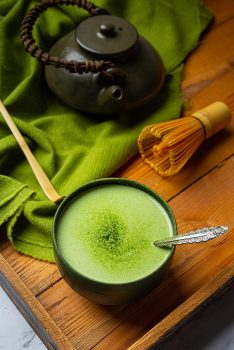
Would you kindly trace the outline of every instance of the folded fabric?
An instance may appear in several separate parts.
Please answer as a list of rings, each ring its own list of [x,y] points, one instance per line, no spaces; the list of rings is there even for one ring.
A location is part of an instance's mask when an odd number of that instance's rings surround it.
[[[52,94],[45,83],[42,65],[25,52],[20,43],[19,34],[20,24],[25,14],[36,2],[25,0],[1,0],[0,5],[0,96],[26,140],[29,146],[60,194],[67,195],[88,181],[110,175],[137,152],[137,136],[145,125],[178,117],[180,113],[182,102],[180,91],[182,63],[186,56],[196,45],[202,32],[208,24],[212,16],[208,9],[198,0],[134,0],[96,0],[96,5],[108,9],[112,14],[124,17],[135,25],[139,33],[147,38],[157,50],[161,56],[167,71],[167,76],[164,86],[157,99],[157,105],[152,113],[146,116],[135,113],[119,115],[114,119],[100,116],[94,117],[68,107]],[[8,237],[18,251],[43,260],[54,261],[51,236],[53,218],[57,205],[48,201],[42,192],[27,162],[5,123],[0,115],[0,225],[5,225]],[[34,31],[34,35],[41,47],[48,50],[56,40],[76,27],[77,23],[86,16],[85,11],[64,5],[47,10],[37,21]],[[1,234],[5,231],[1,228]]]

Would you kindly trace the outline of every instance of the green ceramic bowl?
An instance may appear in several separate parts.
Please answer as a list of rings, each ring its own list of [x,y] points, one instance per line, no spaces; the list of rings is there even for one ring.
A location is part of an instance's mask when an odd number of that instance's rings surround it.
[[[62,254],[58,244],[57,236],[60,220],[65,210],[73,200],[78,198],[84,192],[90,189],[101,185],[118,184],[133,187],[145,192],[158,201],[166,211],[172,225],[173,235],[177,234],[176,222],[173,214],[167,203],[155,192],[146,186],[131,180],[116,178],[107,178],[90,182],[84,185],[64,199],[57,210],[54,221],[53,230],[53,243],[55,258],[59,269],[62,276],[69,285],[77,292],[81,295],[99,304],[112,305],[131,303],[145,295],[158,285],[164,275],[167,268],[174,254],[174,248],[171,248],[166,260],[163,261],[161,265],[158,265],[152,273],[140,279],[125,283],[106,283],[89,278],[76,270],[67,262]],[[64,236],[70,233],[68,232],[64,232]]]

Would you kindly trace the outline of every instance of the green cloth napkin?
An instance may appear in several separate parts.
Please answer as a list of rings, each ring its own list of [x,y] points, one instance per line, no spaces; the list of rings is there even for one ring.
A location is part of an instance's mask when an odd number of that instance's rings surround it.
[[[147,115],[140,111],[127,115],[120,115],[115,119],[90,116],[70,108],[64,104],[51,93],[44,80],[43,66],[23,50],[19,38],[19,28],[24,15],[37,2],[26,0],[0,0],[0,96],[36,157],[60,194],[67,195],[88,181],[110,175],[137,152],[137,138],[143,126],[178,117],[180,113],[182,102],[180,90],[182,63],[186,56],[196,45],[202,32],[208,24],[212,16],[200,1],[196,0],[97,0],[96,4],[109,10],[112,14],[124,17],[134,24],[140,33],[150,41],[160,53],[167,71],[167,78],[158,100],[157,108]],[[5,225],[8,237],[16,249],[25,254],[48,261],[54,261],[51,234],[53,218],[57,206],[46,199],[39,186],[28,164],[5,123],[0,115],[0,225]],[[47,10],[36,23],[34,34],[38,42],[47,51],[57,39],[74,29],[79,21],[87,16],[84,10],[65,5]]]

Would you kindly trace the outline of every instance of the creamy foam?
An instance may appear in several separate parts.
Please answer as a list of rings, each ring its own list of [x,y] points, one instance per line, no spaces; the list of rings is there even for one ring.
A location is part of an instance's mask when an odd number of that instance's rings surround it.
[[[173,235],[173,231],[171,222],[166,211],[158,201],[145,192],[134,187],[117,184],[104,184],[92,188],[82,193],[69,203],[62,212],[57,229],[57,238],[58,246],[65,259],[75,270],[91,279],[109,283],[124,283],[140,279],[151,273],[168,258],[171,253],[171,249],[154,247],[153,241]]]

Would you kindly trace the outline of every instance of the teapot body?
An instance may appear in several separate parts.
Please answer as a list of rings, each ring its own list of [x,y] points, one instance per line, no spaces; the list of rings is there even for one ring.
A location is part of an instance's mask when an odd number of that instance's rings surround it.
[[[87,112],[101,114],[109,114],[118,113],[135,109],[142,106],[152,100],[158,93],[163,83],[165,75],[163,65],[160,57],[150,43],[141,36],[137,34],[137,40],[131,48],[123,53],[114,54],[100,53],[94,52],[81,46],[77,39],[77,31],[72,31],[57,42],[51,49],[50,54],[59,57],[68,61],[74,61],[81,62],[85,60],[97,61],[101,59],[109,59],[114,63],[114,68],[110,68],[107,72],[120,72],[124,79],[114,79],[108,80],[101,72],[94,74],[89,72],[81,74],[76,73],[72,73],[62,68],[58,69],[53,66],[46,66],[45,71],[46,80],[51,90],[61,99],[67,104],[72,107]],[[118,17],[112,16],[97,16],[108,18],[109,23],[112,17],[119,19]]]

